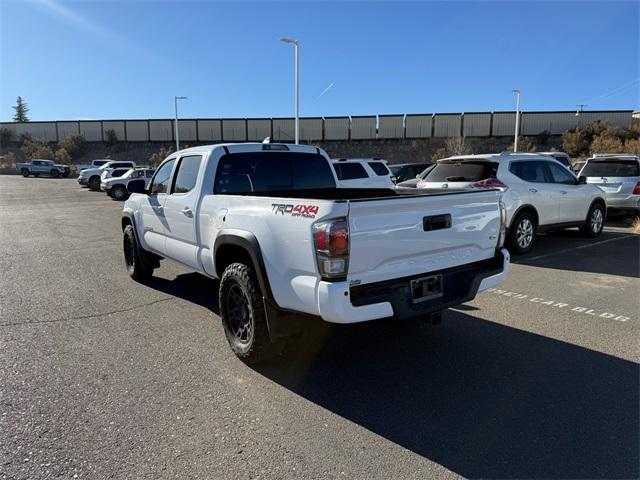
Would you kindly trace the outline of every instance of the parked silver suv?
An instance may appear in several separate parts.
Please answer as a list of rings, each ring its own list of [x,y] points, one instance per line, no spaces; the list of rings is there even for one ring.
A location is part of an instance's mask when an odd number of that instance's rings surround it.
[[[606,203],[608,208],[627,211],[631,213],[640,213],[640,157],[635,155],[614,154],[605,156],[597,155],[589,159],[578,175],[586,178],[586,182],[597,186],[604,192]]]

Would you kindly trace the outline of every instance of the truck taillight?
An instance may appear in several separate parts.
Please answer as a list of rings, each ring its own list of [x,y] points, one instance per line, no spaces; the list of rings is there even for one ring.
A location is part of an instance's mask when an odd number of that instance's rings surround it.
[[[633,190],[632,194],[635,195],[640,195],[640,182],[637,182]]]
[[[498,248],[502,248],[505,244],[507,225],[507,213],[506,206],[504,202],[500,201],[499,203],[500,217],[500,229],[498,239]]]
[[[508,189],[507,185],[500,181],[499,179],[493,177],[487,179],[476,182],[469,185],[470,188],[485,189],[489,189],[498,188],[504,190]]]
[[[336,279],[345,277],[347,273],[349,256],[349,230],[347,218],[338,218],[316,223],[312,227],[318,267],[321,276],[326,279]]]

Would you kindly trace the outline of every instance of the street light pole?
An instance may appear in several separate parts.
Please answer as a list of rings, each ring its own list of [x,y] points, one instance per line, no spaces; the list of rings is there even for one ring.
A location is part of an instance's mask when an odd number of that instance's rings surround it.
[[[299,50],[300,46],[298,40],[290,38],[281,38],[280,41],[290,44],[294,44],[294,72],[295,94],[295,121],[294,125],[295,133],[295,144],[299,144],[299,100],[300,92],[299,69]]]
[[[178,100],[183,100],[188,98],[185,96],[174,96],[174,100],[175,120],[175,135],[176,147],[176,151],[180,151],[179,141],[179,137],[178,116]]]
[[[517,88],[511,91],[516,94],[516,116],[515,123],[514,146],[514,153],[517,152],[518,146],[519,127],[520,115],[520,96],[521,92]]]

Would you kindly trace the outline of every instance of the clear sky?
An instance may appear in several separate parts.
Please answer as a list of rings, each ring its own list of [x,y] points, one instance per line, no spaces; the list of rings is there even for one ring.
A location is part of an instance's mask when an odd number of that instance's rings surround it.
[[[32,120],[129,118],[164,118],[173,116],[173,95],[189,96],[181,105],[181,117],[262,117],[291,116],[293,112],[293,48],[277,40],[284,35],[301,41],[301,116],[312,116],[514,110],[512,88],[522,89],[522,110],[572,110],[580,103],[588,103],[587,109],[639,109],[640,2],[587,1],[365,2],[249,2],[88,1],[81,2],[0,0],[0,109],[0,120],[10,120],[17,95],[26,98]]]

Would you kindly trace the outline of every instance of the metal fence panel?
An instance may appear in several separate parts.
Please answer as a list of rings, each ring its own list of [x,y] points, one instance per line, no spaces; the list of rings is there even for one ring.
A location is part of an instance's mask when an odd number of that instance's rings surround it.
[[[433,114],[412,114],[406,116],[405,127],[405,134],[406,138],[427,138],[432,136]]]
[[[379,115],[378,130],[378,138],[404,138],[404,115]]]
[[[149,136],[151,141],[173,141],[174,137],[173,122],[170,120],[151,120],[149,123]]]
[[[105,132],[109,130],[114,130],[118,140],[123,142],[125,139],[125,121],[103,121],[102,124],[103,131]],[[106,133],[103,137],[106,138]]]
[[[199,141],[205,141],[220,142],[222,139],[222,133],[221,120],[217,119],[210,119],[208,120],[198,120],[197,123],[198,135]]]
[[[178,124],[179,134],[179,138],[180,142],[191,141],[197,141],[197,126],[195,120],[179,120]]]
[[[513,136],[515,129],[515,112],[494,112],[493,115],[493,119],[492,136]]]
[[[236,141],[241,142],[246,141],[246,130],[247,124],[245,119],[222,119],[222,127],[223,141],[227,142],[232,141]]]
[[[275,118],[272,120],[273,136],[273,140],[283,142],[293,142],[295,139],[295,133],[294,118]]]
[[[434,114],[434,137],[459,137],[461,129],[461,114]]]
[[[247,124],[248,140],[262,142],[266,138],[271,136],[271,119],[247,119]]]
[[[463,137],[486,137],[490,136],[491,130],[491,113],[465,113],[463,117]]]
[[[79,131],[86,141],[93,142],[102,141],[102,136],[101,125],[99,121],[79,121]]]
[[[323,139],[323,121],[321,117],[317,118],[300,118],[300,141],[310,142]]]
[[[18,138],[22,135],[28,135],[35,139],[43,139],[52,142],[57,141],[56,128],[56,122],[29,122],[27,123],[20,123],[16,124],[16,138]]]
[[[583,128],[590,123],[599,121],[608,125],[614,126],[627,127],[631,124],[633,111],[629,110],[630,111],[590,111],[580,112],[576,118],[578,126],[583,127]]]
[[[74,121],[64,122],[66,121],[57,122],[58,136],[58,141],[61,141],[70,136],[79,134],[79,123]]]
[[[377,130],[376,126],[377,120],[375,116],[369,116],[365,117],[361,116],[351,116],[351,139],[375,139],[377,135]]]
[[[325,132],[324,136],[325,140],[347,140],[349,137],[350,121],[349,117],[324,117],[324,128]]]
[[[574,112],[523,112],[521,119],[521,135],[537,135],[544,131],[548,131],[552,134],[560,134],[569,129],[574,128],[577,124],[577,118]]]
[[[148,126],[147,121],[126,121],[125,125],[126,127],[126,137],[128,141],[148,141]]]

